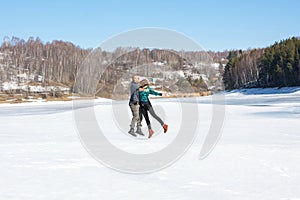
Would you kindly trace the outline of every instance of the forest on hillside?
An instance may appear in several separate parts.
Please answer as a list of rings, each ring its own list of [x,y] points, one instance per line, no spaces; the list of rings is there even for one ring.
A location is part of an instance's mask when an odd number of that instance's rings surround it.
[[[300,85],[300,39],[295,37],[283,40],[265,48],[242,50],[235,50],[219,52],[205,51],[194,52],[186,51],[177,51],[165,49],[122,47],[117,48],[113,51],[106,51],[100,48],[91,49],[84,49],[69,42],[55,40],[51,42],[44,42],[39,38],[30,37],[27,41],[16,37],[9,38],[5,37],[0,47],[0,92],[11,94],[26,92],[26,96],[29,96],[29,85],[48,86],[62,86],[68,88],[70,92],[107,97],[111,98],[114,92],[118,92],[124,95],[128,92],[127,84],[132,74],[138,74],[144,77],[155,77],[157,83],[161,89],[175,93],[213,91],[222,89],[222,82],[226,90],[241,88],[264,87],[279,87]],[[12,88],[22,88],[17,90]]]
[[[23,84],[39,85],[43,86],[48,85],[59,85],[69,87],[71,92],[80,92],[90,94],[96,91],[106,94],[111,92],[114,86],[125,73],[129,74],[134,72],[134,68],[140,68],[138,72],[146,76],[156,75],[162,78],[173,80],[169,85],[177,84],[181,84],[183,80],[173,74],[178,71],[188,71],[184,78],[194,89],[207,90],[207,83],[214,84],[216,81],[221,82],[219,68],[212,67],[211,63],[219,63],[225,65],[228,52],[208,52],[204,51],[198,52],[177,51],[162,49],[143,49],[128,47],[120,47],[111,52],[96,48],[84,49],[69,42],[55,40],[51,42],[44,42],[39,38],[30,37],[27,41],[16,37],[9,38],[5,37],[0,47],[0,85],[13,82],[18,85]],[[160,74],[153,68],[157,68],[163,72],[168,71],[167,74]],[[193,78],[193,74],[203,74],[200,77]],[[15,93],[15,90],[9,90],[8,93]],[[202,76],[207,76],[207,80],[202,79]],[[158,67],[163,66],[163,68]]]
[[[300,38],[293,37],[288,39],[277,42],[269,47],[260,49],[255,49],[244,51],[233,51],[229,52],[227,65],[225,67],[223,78],[225,89],[229,90],[233,89],[255,87],[279,87],[300,86]]]

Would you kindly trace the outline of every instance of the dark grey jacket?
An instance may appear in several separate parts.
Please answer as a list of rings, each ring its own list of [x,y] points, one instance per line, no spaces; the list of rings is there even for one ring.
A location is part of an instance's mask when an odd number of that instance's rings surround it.
[[[133,81],[132,80],[130,87],[130,102],[135,103],[139,102],[139,85]]]

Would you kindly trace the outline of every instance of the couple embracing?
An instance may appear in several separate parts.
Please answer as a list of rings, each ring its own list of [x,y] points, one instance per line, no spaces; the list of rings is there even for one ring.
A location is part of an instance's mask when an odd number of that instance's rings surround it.
[[[148,128],[149,133],[148,138],[151,138],[154,133],[154,132],[151,126],[151,122],[150,122],[148,113],[150,113],[152,117],[153,117],[160,123],[164,130],[164,133],[166,133],[168,129],[168,125],[163,122],[161,118],[156,115],[150,101],[148,97],[151,94],[157,96],[162,96],[163,94],[155,91],[151,89],[149,85],[148,80],[144,79],[141,81],[139,81],[139,76],[134,76],[132,77],[132,81],[130,87],[130,98],[129,105],[133,115],[130,126],[130,129],[128,133],[132,135],[132,136],[136,136],[136,133],[143,136],[144,135],[141,129],[141,124],[143,117],[145,118]],[[137,125],[137,129],[136,132],[134,132],[135,125]]]

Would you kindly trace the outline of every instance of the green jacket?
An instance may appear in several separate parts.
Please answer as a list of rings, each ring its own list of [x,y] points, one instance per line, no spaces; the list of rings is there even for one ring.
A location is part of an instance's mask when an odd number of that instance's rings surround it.
[[[145,90],[144,88],[144,91],[140,91],[139,94],[140,103],[141,102],[145,103],[149,102],[149,97],[148,99],[149,94],[151,94],[157,96],[162,96],[162,93],[157,92],[153,90],[148,86]]]

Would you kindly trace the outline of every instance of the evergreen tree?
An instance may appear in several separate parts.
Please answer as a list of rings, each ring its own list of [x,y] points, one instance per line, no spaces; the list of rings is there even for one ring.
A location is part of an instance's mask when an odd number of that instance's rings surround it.
[[[230,59],[225,68],[225,71],[223,77],[224,84],[226,89],[233,89],[250,86],[263,87],[274,87],[293,86],[300,85],[300,39],[294,37],[283,41],[282,41],[262,50],[262,52],[257,53],[254,50],[242,52],[238,51],[231,51],[229,54]]]

